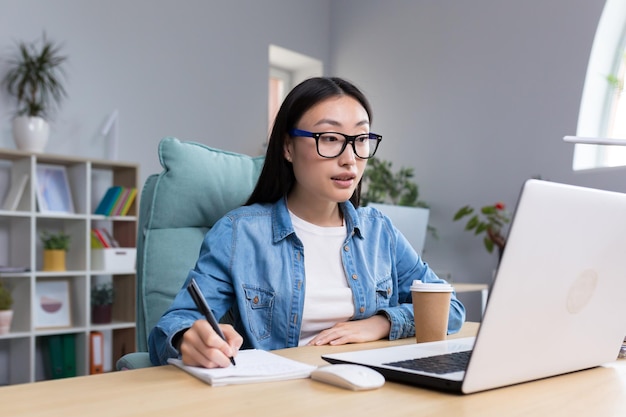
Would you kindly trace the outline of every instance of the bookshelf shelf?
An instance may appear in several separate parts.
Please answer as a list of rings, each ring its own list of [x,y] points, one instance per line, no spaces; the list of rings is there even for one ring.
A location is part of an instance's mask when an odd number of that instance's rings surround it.
[[[35,154],[13,150],[0,150],[0,209],[0,236],[0,266],[26,269],[0,272],[0,279],[12,291],[14,313],[10,333],[0,335],[0,386],[45,380],[51,377],[47,369],[47,340],[60,335],[64,340],[69,338],[76,376],[90,373],[90,335],[93,330],[104,334],[104,371],[112,370],[116,360],[124,354],[135,350],[135,311],[136,277],[134,268],[119,271],[95,270],[91,268],[92,263],[90,230],[95,227],[107,229],[123,248],[135,248],[137,233],[138,195],[130,206],[127,215],[110,217],[92,214],[108,188],[115,186],[137,188],[138,164],[54,155]],[[69,281],[70,325],[66,327],[38,328],[35,322],[38,283],[58,280]],[[36,187],[37,169],[40,165],[54,166],[67,173],[67,181],[73,205],[74,212],[39,212]],[[68,271],[54,272],[42,271],[43,248],[40,235],[44,230],[69,234],[71,239],[66,261]],[[112,282],[115,290],[112,322],[107,324],[91,324],[91,288],[96,284],[104,281]],[[28,176],[26,184],[10,205],[3,206],[13,184],[23,182],[17,177]]]

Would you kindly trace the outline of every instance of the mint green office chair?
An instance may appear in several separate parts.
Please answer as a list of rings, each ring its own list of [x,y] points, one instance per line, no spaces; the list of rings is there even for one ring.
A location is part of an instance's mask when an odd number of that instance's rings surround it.
[[[166,137],[159,142],[158,153],[163,172],[149,176],[141,192],[137,245],[137,302],[136,321],[137,351],[123,356],[116,363],[117,370],[134,369],[151,366],[148,356],[148,335],[163,313],[169,306],[180,289],[189,271],[195,264],[203,237],[216,221],[229,211],[243,204],[253,190],[262,167],[264,157],[253,157],[215,149],[193,142],[184,142],[172,137]]]

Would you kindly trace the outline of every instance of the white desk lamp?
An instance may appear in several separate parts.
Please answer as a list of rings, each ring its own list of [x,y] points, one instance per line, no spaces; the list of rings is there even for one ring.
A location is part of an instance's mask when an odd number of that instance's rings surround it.
[[[566,142],[573,143],[589,144],[604,145],[615,145],[626,146],[626,139],[611,138],[597,137],[588,137],[570,136],[566,136],[562,139]]]

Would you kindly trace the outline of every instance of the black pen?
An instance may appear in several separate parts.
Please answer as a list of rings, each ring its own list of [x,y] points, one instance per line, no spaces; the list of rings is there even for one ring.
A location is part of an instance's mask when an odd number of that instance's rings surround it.
[[[192,278],[190,283],[187,288],[188,291],[197,307],[200,311],[206,318],[209,323],[216,333],[224,340],[226,340],[225,336],[221,330],[215,317],[210,309],[197,284],[194,278]],[[231,363],[236,366],[234,358],[230,356]]]

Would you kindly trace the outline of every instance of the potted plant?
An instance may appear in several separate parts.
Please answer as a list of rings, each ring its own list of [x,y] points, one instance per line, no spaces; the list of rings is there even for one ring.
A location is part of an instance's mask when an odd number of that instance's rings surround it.
[[[502,229],[505,225],[510,222],[510,215],[506,209],[505,204],[500,201],[492,205],[483,206],[476,214],[474,208],[468,205],[460,208],[455,214],[452,220],[457,221],[467,216],[471,216],[466,223],[465,230],[469,231],[473,231],[476,236],[480,235],[484,232],[483,243],[486,249],[490,254],[496,247],[498,251],[499,259],[501,258],[506,242]]]
[[[392,169],[392,162],[383,160],[374,157],[368,160],[367,166],[363,176],[363,185],[364,189],[361,196],[362,204],[366,206],[370,203],[383,203],[395,205],[415,207],[429,208],[428,204],[419,199],[419,189],[417,184],[413,181],[414,171],[412,168],[401,167],[395,174]]]
[[[2,84],[10,96],[14,97],[17,103],[16,116],[13,120],[13,135],[18,149],[34,152],[43,152],[48,139],[49,131],[48,119],[52,112],[54,105],[58,106],[66,95],[66,91],[62,81],[65,75],[62,64],[66,61],[67,57],[60,54],[61,47],[48,39],[44,33],[41,40],[30,43],[18,42],[16,51],[14,56],[7,60],[8,70],[2,80]]]
[[[43,255],[43,271],[66,271],[66,252],[69,250],[70,236],[62,232],[56,233],[52,233],[45,230],[40,236],[43,243],[44,250]]]
[[[363,190],[361,196],[362,205],[375,207],[390,217],[395,226],[405,235],[416,251],[422,253],[427,230],[433,237],[437,238],[437,230],[428,224],[429,210],[429,205],[419,198],[419,188],[414,179],[414,172],[412,168],[402,167],[394,173],[392,167],[392,162],[374,158],[369,159],[363,176],[362,183]]]
[[[113,286],[111,282],[96,284],[91,291],[92,321],[93,324],[103,324],[110,323],[112,319],[112,307],[115,295]]]
[[[5,334],[9,332],[13,315],[13,311],[11,309],[13,302],[12,294],[4,285],[0,280],[0,334]]]

